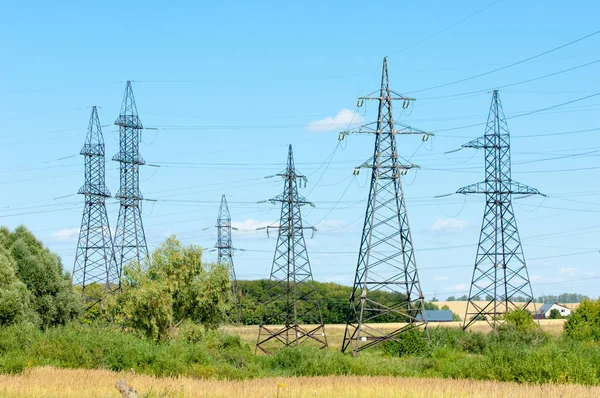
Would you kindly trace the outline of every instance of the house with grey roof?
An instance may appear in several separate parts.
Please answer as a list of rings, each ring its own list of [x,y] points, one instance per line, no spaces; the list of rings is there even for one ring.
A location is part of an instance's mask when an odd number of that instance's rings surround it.
[[[451,310],[425,310],[426,314],[425,313],[427,322],[453,322],[453,315]],[[421,312],[416,317],[417,321],[423,321]]]
[[[544,303],[536,312],[534,316],[535,319],[547,319],[554,308],[559,311],[562,317],[565,317],[571,314],[571,309],[565,306],[561,305],[557,303]]]

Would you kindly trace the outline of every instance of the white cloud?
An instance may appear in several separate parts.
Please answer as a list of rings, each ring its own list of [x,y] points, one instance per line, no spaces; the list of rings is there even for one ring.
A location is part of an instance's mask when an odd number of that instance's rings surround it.
[[[572,277],[576,276],[577,270],[579,269],[575,268],[561,268],[559,271],[559,275],[567,276]]]
[[[342,129],[344,129],[364,123],[364,117],[357,113],[348,109],[343,109],[334,117],[328,116],[323,119],[311,122],[307,126],[308,131],[332,131]]]
[[[79,233],[80,229],[78,228],[68,228],[66,229],[61,229],[51,234],[49,238],[62,241],[73,241],[77,240]]]
[[[441,275],[437,275],[436,277],[435,275],[435,280],[438,281],[445,281],[449,280],[449,277],[447,276]]]
[[[465,230],[468,226],[467,222],[459,219],[453,218],[439,218],[432,224],[431,229],[434,232],[460,232]]]
[[[537,281],[542,279],[543,277],[542,275],[536,274],[532,274],[534,275],[530,275],[530,278],[529,276],[530,281]]]

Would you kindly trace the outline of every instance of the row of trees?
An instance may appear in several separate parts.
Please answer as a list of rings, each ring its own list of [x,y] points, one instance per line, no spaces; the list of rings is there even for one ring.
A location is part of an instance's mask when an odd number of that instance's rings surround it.
[[[315,299],[319,305],[323,319],[324,324],[344,324],[347,320],[347,313],[349,306],[349,299],[352,291],[352,287],[331,283],[314,282],[317,293]],[[242,323],[248,325],[260,324],[262,317],[262,304],[265,299],[265,293],[269,280],[263,279],[261,280],[244,280],[238,281],[238,290],[240,297],[240,301],[242,317]],[[372,293],[377,301],[385,305],[395,305],[400,302],[406,299],[397,293],[381,291],[373,292]],[[394,322],[402,322],[407,319],[400,314],[396,315],[387,314],[389,315],[379,317],[376,321],[381,323]],[[431,310],[440,309],[433,303],[425,303],[425,308]],[[284,286],[279,292],[273,290],[273,294],[282,294]],[[283,300],[281,306],[283,312]]]

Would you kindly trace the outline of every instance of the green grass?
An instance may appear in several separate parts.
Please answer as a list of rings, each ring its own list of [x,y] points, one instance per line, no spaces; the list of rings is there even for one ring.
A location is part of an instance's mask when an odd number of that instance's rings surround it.
[[[221,332],[205,332],[198,327],[188,325],[168,342],[156,343],[115,328],[69,325],[42,331],[28,326],[13,326],[0,329],[0,373],[19,373],[28,368],[48,365],[60,368],[108,369],[117,371],[133,369],[138,373],[160,376],[187,376],[199,378],[242,379],[276,376],[315,376],[348,375],[438,377],[537,383],[575,383],[589,385],[600,385],[600,346],[596,343],[553,338],[540,331],[521,332],[506,326],[496,334],[467,333],[451,328],[431,328],[431,345],[421,336],[407,336],[400,343],[392,342],[381,345],[380,349],[362,352],[357,358],[332,350],[318,350],[310,347],[282,350],[271,356],[253,355],[252,348],[238,337]]]

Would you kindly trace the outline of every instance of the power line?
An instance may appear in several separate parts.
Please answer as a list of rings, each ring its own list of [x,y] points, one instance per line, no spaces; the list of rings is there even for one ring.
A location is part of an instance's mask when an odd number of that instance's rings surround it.
[[[514,86],[528,83],[546,78],[555,76],[572,71],[592,65],[600,63],[600,60],[594,61],[579,65],[566,69],[552,73],[537,77],[524,80],[513,83],[502,85],[490,88],[455,94],[451,94],[447,95],[430,97],[420,98],[418,100],[423,100],[440,99],[456,97],[482,93],[486,93],[494,89],[501,89]]]
[[[562,45],[549,50],[524,59],[489,71],[465,78],[457,80],[451,82],[422,89],[410,92],[410,94],[415,94],[417,93],[445,87],[474,79],[516,66],[564,48],[579,42],[596,35],[600,34],[600,30],[599,30],[579,38]]]
[[[547,107],[534,110],[522,113],[512,116],[505,118],[508,119],[513,119],[538,113],[548,110],[557,108],[562,106],[592,98],[600,95],[600,92],[599,92],[572,100],[558,104]],[[474,127],[483,126],[487,124],[487,122],[478,123],[469,125],[455,127],[451,128],[435,130],[431,133],[435,133],[447,131],[452,131],[456,130],[469,128]]]
[[[497,0],[484,7],[472,13],[458,21],[444,28],[417,41],[405,47],[388,54],[388,57],[404,51],[415,46],[424,42],[460,24],[461,23],[466,21],[480,13],[488,9],[494,5],[500,2],[502,0]]]

